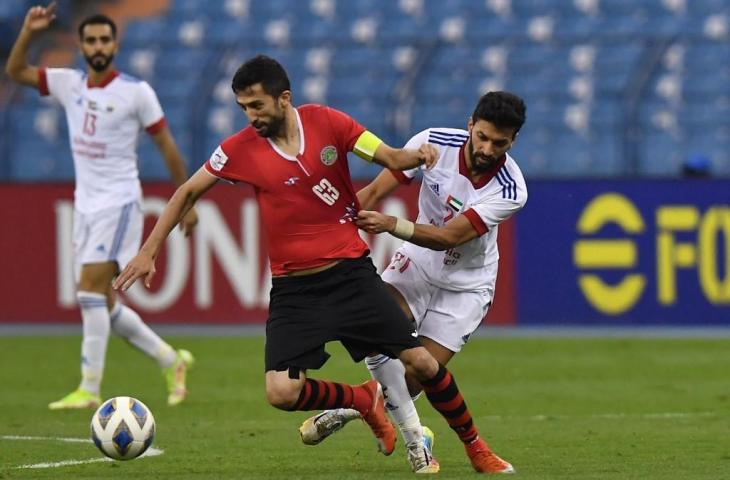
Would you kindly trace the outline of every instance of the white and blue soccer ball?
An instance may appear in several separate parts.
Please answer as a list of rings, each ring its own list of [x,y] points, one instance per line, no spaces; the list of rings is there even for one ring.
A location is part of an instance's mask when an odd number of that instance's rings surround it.
[[[106,400],[95,412],[91,421],[91,436],[94,443],[104,455],[116,460],[127,460],[136,458],[146,451],[153,442],[155,431],[155,421],[151,412],[145,404],[135,398],[122,396]]]

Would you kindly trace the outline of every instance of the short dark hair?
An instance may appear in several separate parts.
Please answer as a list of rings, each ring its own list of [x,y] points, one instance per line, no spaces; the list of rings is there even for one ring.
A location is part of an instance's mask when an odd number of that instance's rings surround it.
[[[95,14],[86,18],[79,24],[78,31],[79,38],[83,40],[83,32],[84,28],[88,25],[105,24],[110,26],[112,32],[112,36],[116,39],[117,28],[115,22],[110,18],[105,15],[101,14]]]
[[[236,93],[252,86],[260,82],[265,93],[277,98],[285,91],[291,89],[289,79],[285,70],[279,62],[272,58],[265,55],[259,55],[250,59],[241,65],[234,75],[232,82],[232,90]]]
[[[524,101],[518,96],[509,92],[499,91],[493,91],[487,93],[481,97],[472,115],[472,121],[484,120],[489,122],[500,128],[513,128],[515,135],[520,130],[526,119],[526,107]]]

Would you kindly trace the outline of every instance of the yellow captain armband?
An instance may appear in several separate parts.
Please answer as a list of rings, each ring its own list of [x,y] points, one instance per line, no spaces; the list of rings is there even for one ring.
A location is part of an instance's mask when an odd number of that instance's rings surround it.
[[[372,162],[377,148],[384,142],[370,131],[364,131],[359,137],[352,151],[361,158],[369,162]]]

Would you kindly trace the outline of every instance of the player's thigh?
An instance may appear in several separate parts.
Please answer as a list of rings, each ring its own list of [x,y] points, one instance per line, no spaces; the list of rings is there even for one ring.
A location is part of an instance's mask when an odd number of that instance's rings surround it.
[[[486,291],[479,291],[461,292],[439,289],[435,294],[423,319],[419,325],[419,335],[430,339],[445,348],[453,352],[459,352],[479,325],[486,314],[491,303],[491,295]]]
[[[75,220],[79,220],[75,227],[75,260],[77,267],[77,273],[81,271],[81,266],[91,264],[104,264],[110,262],[116,263],[118,267],[123,267],[138,251],[142,235],[143,219],[141,208],[138,202],[131,202],[121,206],[108,208],[91,214],[76,215]]]
[[[419,340],[426,349],[439,363],[443,365],[447,365],[448,363],[455,354],[455,352],[444,346],[432,339],[424,336],[419,336]]]
[[[292,366],[303,370],[321,368],[330,356],[323,349],[325,344],[334,339],[331,329],[331,313],[322,300],[326,292],[320,292],[317,285],[309,285],[306,277],[273,278],[269,306],[269,314],[266,325],[265,365],[266,371],[285,371]]]
[[[355,361],[358,361],[374,351],[393,357],[398,356],[402,350],[419,346],[414,326],[398,304],[386,284],[377,273],[369,258],[348,260],[344,267],[336,290],[331,291],[330,302],[336,312],[332,327]]]
[[[396,298],[406,314],[418,323],[423,318],[435,290],[434,286],[426,282],[416,266],[410,259],[397,251],[388,267],[381,274],[382,279],[389,285],[391,289],[395,289],[398,294]]]

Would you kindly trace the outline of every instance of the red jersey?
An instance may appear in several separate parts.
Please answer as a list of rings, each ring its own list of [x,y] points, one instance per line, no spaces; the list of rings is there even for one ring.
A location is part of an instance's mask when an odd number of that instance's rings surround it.
[[[324,265],[336,259],[357,258],[367,253],[368,247],[358,234],[358,230],[352,221],[359,208],[349,171],[347,157],[365,128],[346,114],[328,107],[316,105],[305,105],[294,109],[300,134],[300,149],[296,157],[288,155],[279,149],[270,139],[261,137],[249,126],[223,141],[204,165],[208,172],[227,181],[249,183],[254,187],[262,220],[267,234],[272,275],[276,276]]]

